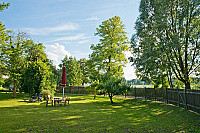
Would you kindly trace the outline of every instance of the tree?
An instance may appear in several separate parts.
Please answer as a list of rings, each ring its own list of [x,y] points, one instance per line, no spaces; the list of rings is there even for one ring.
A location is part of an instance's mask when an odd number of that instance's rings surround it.
[[[106,82],[100,84],[100,89],[105,89],[107,94],[108,94],[108,95],[110,99],[112,105],[114,103],[112,98],[113,98],[114,95],[116,95],[120,94],[120,85],[122,82],[122,80],[120,79],[116,79],[112,77],[113,78],[108,78],[110,79],[106,80]]]
[[[117,83],[114,85],[108,81],[110,81],[109,78],[116,79],[121,79],[121,78],[123,74],[123,68],[124,66],[127,62],[127,60],[124,53],[125,51],[129,50],[127,43],[129,43],[127,36],[126,37],[125,27],[122,23],[120,17],[116,16],[105,21],[104,20],[100,26],[99,24],[99,28],[95,29],[98,31],[94,34],[99,36],[100,38],[99,43],[96,45],[92,44],[90,48],[93,52],[92,53],[89,57],[90,58],[88,62],[90,63],[89,67],[94,71],[90,73],[91,77],[91,79],[98,80],[99,80],[100,84],[100,88],[107,92],[110,98],[111,102],[112,103],[113,103],[112,98],[119,88],[115,87],[118,83],[118,81],[114,82]]]
[[[21,91],[27,92],[31,95],[35,94],[36,93],[40,94],[39,93],[44,90],[48,90],[52,93],[54,93],[54,91],[56,88],[56,80],[53,73],[51,72],[53,71],[52,67],[52,63],[47,59],[47,55],[45,53],[43,44],[41,43],[35,44],[32,40],[28,40],[26,41],[27,49],[25,52],[27,52],[26,59],[26,64],[23,69],[22,71],[21,82]]]
[[[99,82],[100,81],[96,80],[92,82],[91,85],[86,87],[87,92],[94,94],[94,100],[96,98],[97,90],[98,90]]]
[[[116,78],[110,75],[104,75],[102,76],[103,82],[100,82],[97,86],[97,90],[104,90],[108,95],[110,99],[112,105],[114,103],[113,100],[114,95],[126,94],[125,95],[126,97],[127,92],[131,90],[130,84],[128,84],[124,82],[121,81],[124,79],[120,78]]]
[[[124,94],[125,95],[125,99],[126,97],[128,92],[131,91],[132,87],[131,89],[131,84],[129,84],[126,82],[122,82],[121,86],[120,87],[120,94]]]
[[[25,42],[27,38],[26,39],[26,35],[22,32],[19,32],[16,37],[13,33],[14,32],[9,32],[9,39],[7,43],[8,44],[3,47],[2,46],[2,51],[1,56],[5,57],[4,58],[4,62],[7,72],[8,70],[8,75],[13,79],[14,85],[13,93],[13,97],[16,98],[16,91],[19,84],[19,80],[21,76],[21,72],[25,64],[25,60],[26,52],[25,52],[27,47]]]
[[[81,85],[83,81],[82,80],[82,75],[83,75],[81,71],[80,64],[76,59],[74,56],[74,58],[65,56],[65,58],[61,61],[63,62],[59,65],[62,69],[62,67],[66,67],[66,85],[68,86],[73,85],[73,86],[77,85]]]
[[[5,62],[4,64],[5,60],[5,55],[6,51],[3,51],[3,49],[6,45],[7,47],[7,43],[6,43],[8,39],[8,37],[5,30],[6,29],[4,25],[0,22],[0,47],[1,45],[0,50],[0,72],[1,72],[0,76],[1,78],[5,72]],[[3,80],[2,78],[0,79]]]
[[[8,37],[6,33],[6,29],[2,22],[0,22],[0,58],[1,56],[0,61],[0,84],[1,86],[4,82],[3,79],[4,81],[3,77],[2,79],[3,73],[5,73],[5,66],[3,56],[2,48],[6,46],[7,45],[6,41],[8,40]],[[5,4],[4,1],[2,5],[0,2],[0,11],[2,11],[6,8],[7,9],[10,4],[8,3]]]
[[[200,33],[200,15],[199,17],[200,9],[200,4],[199,0],[181,0],[183,1],[175,0],[165,0],[161,1],[155,0],[141,0],[139,11],[140,11],[140,15],[137,20],[135,28],[136,28],[136,36],[133,42],[132,48],[135,50],[133,60],[132,60],[136,66],[137,71],[144,75],[149,76],[148,74],[155,75],[156,71],[159,73],[165,72],[163,73],[170,75],[175,75],[177,79],[184,83],[186,88],[189,89],[191,88],[189,78],[193,72],[194,72],[199,68],[200,62],[200,47],[199,43]]]
[[[101,25],[100,24],[98,29],[97,27],[97,32],[94,34],[97,35],[100,37],[99,43],[95,46],[93,43],[90,48],[93,52],[89,57],[95,67],[95,69],[103,71],[105,73],[109,73],[114,76],[117,77],[121,77],[123,74],[123,67],[126,62],[127,64],[127,60],[125,57],[124,51],[126,51],[130,48],[125,44],[129,43],[128,39],[126,35],[126,32],[124,31],[125,27],[122,23],[120,17],[116,16],[109,19],[110,20],[103,21]]]
[[[88,67],[86,58],[83,58],[79,60],[80,67],[82,75],[82,85],[84,85],[84,83],[88,83],[89,81],[89,71],[88,73],[89,69],[88,71],[89,68]]]

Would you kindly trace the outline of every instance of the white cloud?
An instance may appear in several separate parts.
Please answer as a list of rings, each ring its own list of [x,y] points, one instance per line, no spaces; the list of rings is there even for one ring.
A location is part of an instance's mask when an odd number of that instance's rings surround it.
[[[91,17],[86,19],[86,21],[92,21],[99,20],[99,19],[96,15],[95,17]]]
[[[64,46],[57,43],[56,43],[52,45],[46,45],[46,49],[47,53],[49,59],[53,60],[54,66],[55,64],[57,68],[58,66],[61,62],[62,58],[63,60],[66,55],[68,56],[68,57],[72,55],[67,51],[66,51]]]
[[[83,40],[76,43],[81,44],[87,43],[90,41],[88,40]]]
[[[62,31],[77,30],[79,26],[77,25],[79,24],[71,23],[67,23],[65,24],[52,27],[40,28],[22,28],[22,30],[30,34],[31,35],[48,35],[48,34]]]
[[[84,35],[86,34],[78,34],[74,36],[72,36],[60,37],[56,39],[52,40],[55,41],[69,41],[78,40],[85,39],[89,38]]]
[[[73,12],[71,11],[67,11],[69,12],[60,12],[49,14],[43,17],[49,17],[50,15],[50,17],[54,16],[63,15],[67,15]]]

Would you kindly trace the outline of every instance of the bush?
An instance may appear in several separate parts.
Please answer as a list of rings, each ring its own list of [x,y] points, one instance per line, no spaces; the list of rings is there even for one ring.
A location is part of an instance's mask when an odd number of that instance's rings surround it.
[[[49,94],[51,97],[54,97],[54,94],[49,91],[51,90],[43,90],[42,92],[44,100],[45,98],[45,101]]]

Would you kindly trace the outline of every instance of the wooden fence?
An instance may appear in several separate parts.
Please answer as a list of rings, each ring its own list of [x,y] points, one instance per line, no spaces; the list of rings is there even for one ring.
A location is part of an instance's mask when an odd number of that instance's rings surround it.
[[[85,88],[84,86],[68,86],[66,87],[65,87],[64,91],[66,92],[64,93],[75,94],[88,94],[88,93]],[[61,93],[62,91],[62,87],[58,87],[57,90],[57,92]]]
[[[165,102],[168,104],[172,104],[177,106],[186,108],[188,111],[188,109],[200,113],[200,90],[184,89],[171,89],[167,88],[163,89],[163,88],[158,89],[152,88],[134,88],[128,95],[134,96],[136,98],[144,97],[147,100],[152,100]]]
[[[151,100],[160,101],[164,102],[168,104],[172,104],[177,106],[186,108],[187,110],[191,110],[200,113],[200,90],[186,89],[188,90],[183,89],[179,89],[159,88],[158,89],[152,88],[134,88],[127,94],[125,95],[129,96],[133,96],[135,98],[143,98],[147,100]],[[68,86],[66,87],[65,88],[65,93],[74,94],[89,94],[86,90],[84,86]],[[62,87],[59,87],[57,92],[62,92]]]

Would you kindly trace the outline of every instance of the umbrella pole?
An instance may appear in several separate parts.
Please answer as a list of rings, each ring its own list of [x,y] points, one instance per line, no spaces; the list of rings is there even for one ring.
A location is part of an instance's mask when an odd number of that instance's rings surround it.
[[[64,99],[64,85],[63,87],[63,101]]]

